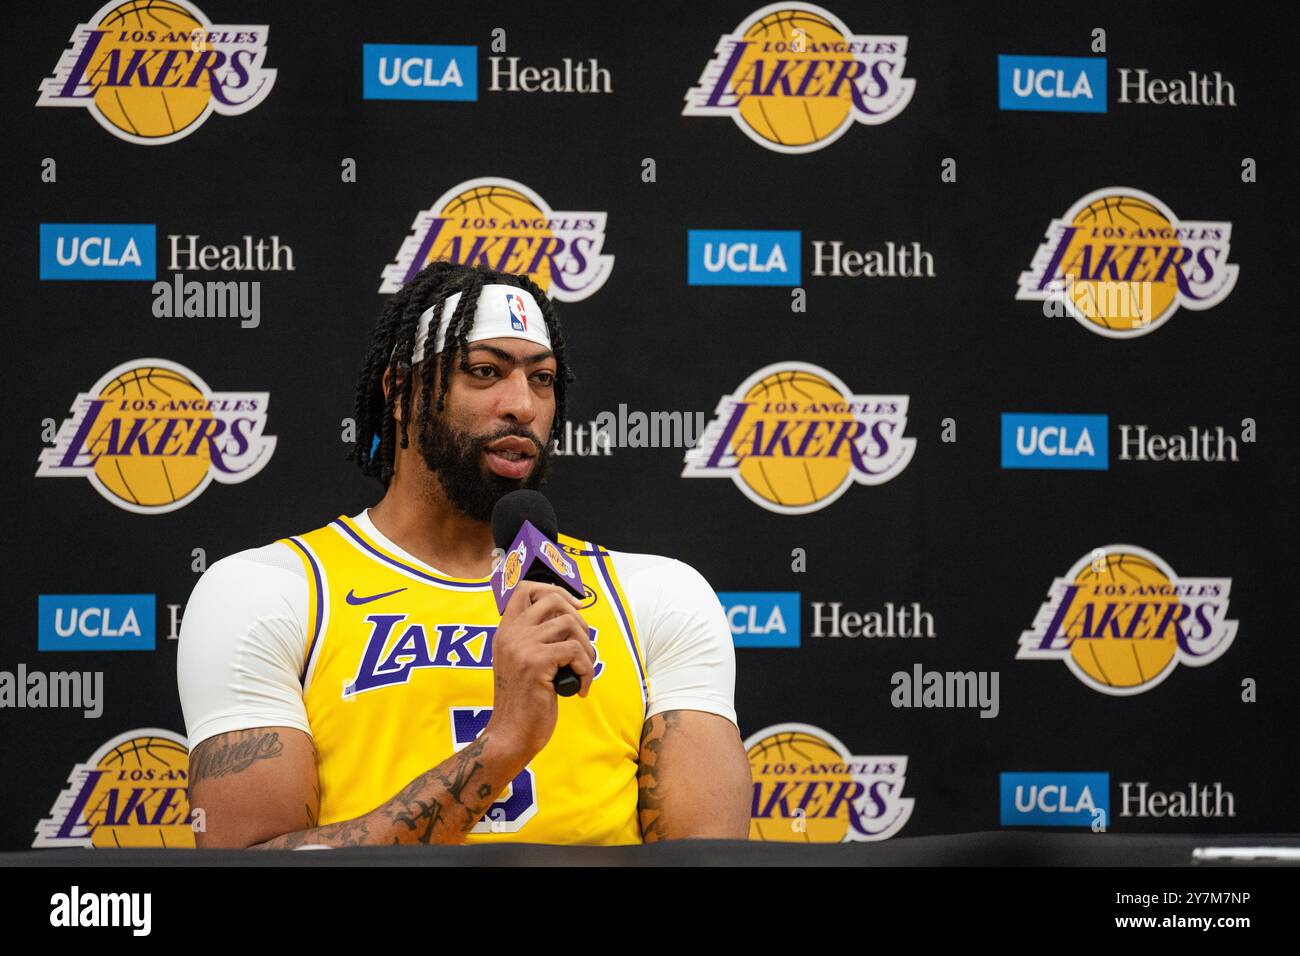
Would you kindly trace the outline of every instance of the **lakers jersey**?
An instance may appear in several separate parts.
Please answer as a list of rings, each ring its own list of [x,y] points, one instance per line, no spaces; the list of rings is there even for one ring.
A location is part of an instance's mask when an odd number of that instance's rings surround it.
[[[284,540],[303,560],[309,589],[308,641],[301,672],[304,704],[317,753],[321,825],[358,817],[385,803],[412,781],[473,741],[487,724],[493,703],[492,638],[500,621],[488,579],[452,578],[381,546],[350,518],[341,516],[325,527]],[[631,615],[607,550],[561,534],[560,545],[576,562],[587,592],[581,610],[598,655],[588,697],[558,698],[558,720],[550,741],[500,795],[466,839],[469,844],[507,841],[565,844],[628,844],[642,842],[637,815],[639,742],[647,704],[644,662]]]

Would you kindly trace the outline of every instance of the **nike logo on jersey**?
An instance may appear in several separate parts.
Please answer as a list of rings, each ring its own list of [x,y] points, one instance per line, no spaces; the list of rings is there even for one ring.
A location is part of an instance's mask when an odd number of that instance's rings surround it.
[[[379,599],[392,596],[408,589],[404,587],[392,591],[384,592],[362,597],[356,596],[354,590],[350,589],[348,593],[345,597],[346,602],[350,605],[363,605]]]

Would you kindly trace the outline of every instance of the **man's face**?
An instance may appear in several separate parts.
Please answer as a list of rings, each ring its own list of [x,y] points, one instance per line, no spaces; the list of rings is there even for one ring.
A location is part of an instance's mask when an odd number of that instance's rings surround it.
[[[540,486],[547,467],[547,447],[555,414],[555,382],[558,367],[553,353],[532,342],[508,337],[472,342],[467,349],[469,371],[462,371],[454,362],[442,414],[436,412],[437,379],[432,383],[429,418],[419,424],[417,445],[427,467],[437,473],[450,501],[470,519],[488,521],[496,501],[510,491]],[[413,400],[413,419],[417,421],[418,402]]]

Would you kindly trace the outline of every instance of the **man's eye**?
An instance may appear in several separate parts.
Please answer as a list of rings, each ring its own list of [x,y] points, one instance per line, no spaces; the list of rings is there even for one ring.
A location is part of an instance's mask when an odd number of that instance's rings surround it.
[[[544,386],[550,386],[554,384],[555,380],[555,374],[551,372],[541,372],[534,376],[534,378],[538,383]]]
[[[470,370],[470,374],[477,377],[484,378],[488,378],[492,377],[496,374],[496,370],[493,366],[487,365],[474,366]]]

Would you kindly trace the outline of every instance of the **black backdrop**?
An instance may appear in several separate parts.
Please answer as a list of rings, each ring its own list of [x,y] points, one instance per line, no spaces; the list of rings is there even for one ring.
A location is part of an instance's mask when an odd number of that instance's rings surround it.
[[[333,6],[210,0],[201,7],[214,24],[269,24],[265,65],[278,73],[267,100],[241,116],[214,116],[179,142],[153,147],[123,142],[78,109],[35,108],[36,92],[94,3],[26,4],[11,24],[6,113],[5,313],[14,439],[4,474],[8,508],[2,669],[104,671],[103,716],[87,720],[75,709],[0,710],[0,846],[26,848],[75,768],[113,736],[142,727],[183,732],[167,604],[183,604],[194,584],[193,548],[212,560],[373,504],[379,491],[345,462],[341,430],[381,296],[378,283],[418,213],[455,184],[490,175],[521,181],[558,209],[608,212],[604,252],[616,258],[607,283],[584,301],[558,303],[578,375],[571,416],[578,423],[619,407],[706,412],[760,366],[802,360],[836,373],[856,394],[907,395],[915,458],[896,478],[804,515],[779,515],[749,502],[731,482],[682,479],[682,448],[615,448],[609,456],[560,458],[547,489],[567,530],[614,548],[673,555],[700,569],[718,591],[799,591],[804,623],[799,648],[738,648],[736,703],[743,735],[792,721],[833,733],[854,755],[907,755],[906,796],[916,804],[903,836],[997,828],[1000,772],[1109,772],[1113,807],[1120,781],[1147,781],[1159,791],[1218,781],[1236,796],[1234,818],[1112,820],[1115,830],[1294,831],[1294,637],[1295,425],[1292,280],[1295,86],[1290,5],[839,2],[828,7],[856,33],[906,35],[913,101],[884,125],[855,125],[823,150],[788,156],[753,143],[728,119],[681,116],[683,101],[719,41],[759,5],[745,3],[609,5],[424,4],[392,0]],[[254,479],[210,487],[182,509],[149,516],[114,507],[84,481],[35,478],[44,420],[64,421],[75,397],[115,366],[142,357],[163,357],[195,371],[216,391],[267,391],[274,456]],[[1222,303],[1126,341],[1102,337],[1014,295],[1049,222],[1085,194],[1115,184],[1147,191],[1186,219],[1231,222],[1238,285]],[[1149,548],[1182,575],[1229,578],[1237,638],[1221,659],[1130,697],[1094,692],[1060,664],[1014,659],[1053,580],[1094,549],[1117,541]],[[186,277],[261,280],[262,324],[247,330],[232,318],[155,318],[148,282],[40,280],[38,223],[156,223],[159,279],[165,278],[168,234],[219,244],[274,235],[293,249],[294,271]],[[787,287],[687,285],[688,229],[800,229],[807,312],[792,312]],[[38,652],[37,595],[156,594],[158,636],[152,652]],[[480,93],[473,103],[362,99],[362,43],[476,44]],[[1110,108],[1101,114],[998,109],[997,54],[1106,56]],[[1106,413],[1113,447],[1108,471],[1001,469],[1002,412]],[[1161,434],[1217,425],[1238,436],[1247,417],[1259,428],[1234,463],[1118,462],[1116,423],[1145,423]],[[509,54],[538,67],[594,57],[612,74],[612,94],[489,92],[490,31],[505,28]],[[929,669],[999,671],[1000,711],[892,708],[890,675],[918,663]],[[811,605],[819,600],[862,611],[917,601],[935,620],[934,640],[813,638]],[[812,240],[865,249],[916,241],[934,257],[934,278],[812,277]],[[1168,77],[1219,70],[1235,87],[1236,107],[1117,104],[1120,66]],[[1106,29],[1106,53],[1089,50],[1094,27]],[[1258,162],[1258,182],[1241,181],[1244,157]],[[793,548],[807,549],[807,571],[791,571]],[[940,180],[944,158],[956,159],[957,182]],[[343,159],[356,159],[356,182],[340,181]],[[1243,680],[1257,680],[1257,702],[1242,702]],[[57,182],[40,179],[45,158],[57,161]],[[644,158],[656,160],[656,182],[642,181]],[[944,419],[955,421],[956,441],[942,441]]]

